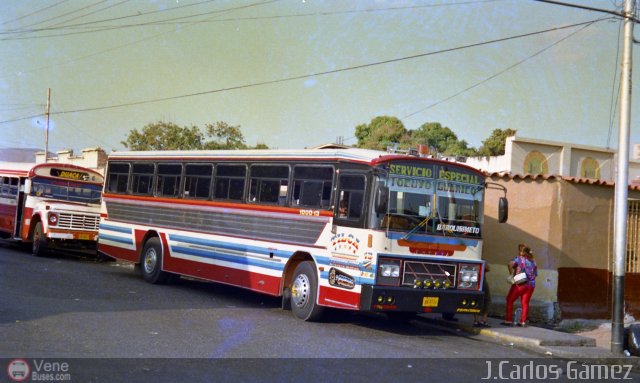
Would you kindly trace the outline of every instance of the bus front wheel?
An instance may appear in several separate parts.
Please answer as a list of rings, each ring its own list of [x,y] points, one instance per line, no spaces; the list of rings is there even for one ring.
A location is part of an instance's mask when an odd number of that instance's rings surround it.
[[[43,226],[41,222],[37,222],[34,228],[32,236],[32,254],[39,257],[47,255],[47,248],[48,246],[47,239],[44,233]]]
[[[162,271],[162,249],[159,238],[153,237],[146,242],[141,257],[141,270],[143,278],[148,282],[154,284],[162,284],[166,283],[169,277],[169,273]]]
[[[315,270],[314,263],[310,261],[304,261],[297,266],[294,272],[291,288],[291,308],[294,315],[299,318],[306,321],[314,321],[319,320],[324,309],[316,303],[318,287],[318,281]]]

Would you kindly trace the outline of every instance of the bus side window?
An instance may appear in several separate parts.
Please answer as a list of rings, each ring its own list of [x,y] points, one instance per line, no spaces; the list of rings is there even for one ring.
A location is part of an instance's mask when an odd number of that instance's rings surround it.
[[[364,201],[364,196],[366,181],[365,177],[361,175],[341,175],[339,179],[340,187],[338,205],[338,214],[337,218],[352,221],[360,221],[363,215]]]
[[[109,164],[108,174],[107,179],[107,186],[106,190],[111,193],[127,193],[128,189],[129,172],[130,166],[128,163],[114,163]]]
[[[156,195],[166,197],[179,197],[180,179],[182,172],[182,165],[178,164],[158,164],[158,170],[156,190]]]
[[[185,180],[183,194],[183,198],[196,199],[208,199],[210,195],[213,175],[213,164],[187,164],[185,170]]]
[[[246,171],[246,165],[241,165],[223,164],[216,166],[216,170],[214,194],[214,199],[219,199],[241,201],[244,195],[244,191]]]
[[[134,194],[145,195],[151,195],[153,188],[153,182],[155,167],[155,165],[150,163],[139,163],[133,164],[132,171],[132,191]]]
[[[318,208],[328,208],[330,204],[331,193],[333,185],[333,180],[334,168],[327,166],[296,166],[294,169],[293,186],[293,205],[296,206]]]
[[[19,179],[17,178],[11,178],[10,181],[10,193],[13,197],[14,196],[18,195],[19,187],[18,182],[19,184]]]
[[[0,195],[6,196],[9,195],[9,177],[1,177],[0,180]]]
[[[276,165],[253,165],[251,168],[250,191],[249,196],[249,202],[257,203],[276,204],[283,205],[285,204],[288,188],[289,166]]]

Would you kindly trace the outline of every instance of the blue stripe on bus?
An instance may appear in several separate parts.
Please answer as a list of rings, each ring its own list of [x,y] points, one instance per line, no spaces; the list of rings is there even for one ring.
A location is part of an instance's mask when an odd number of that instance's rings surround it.
[[[99,226],[99,229],[111,231],[128,234],[132,234],[132,229],[130,228],[125,228],[117,226],[114,226],[106,224],[101,223]]]
[[[264,247],[250,246],[226,242],[191,237],[180,235],[169,234],[169,240],[177,241],[190,244],[204,246],[220,248],[227,250],[255,253],[257,254],[269,256],[273,255],[282,258],[289,258],[292,254],[291,252],[269,249]]]
[[[132,245],[134,244],[132,238],[125,238],[102,233],[99,234],[99,238],[102,242],[102,240],[106,240],[125,244]]]
[[[177,253],[201,257],[238,264],[266,268],[274,270],[283,271],[284,269],[284,264],[245,257],[230,255],[214,251],[190,248],[178,246],[174,246],[172,249],[173,253]]]

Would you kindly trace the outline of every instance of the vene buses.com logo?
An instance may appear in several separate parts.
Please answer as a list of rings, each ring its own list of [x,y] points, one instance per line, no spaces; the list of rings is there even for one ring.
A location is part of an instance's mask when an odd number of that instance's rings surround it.
[[[13,359],[8,365],[7,372],[10,379],[14,381],[21,382],[27,380],[29,376],[30,372],[29,364],[26,360],[20,359]]]

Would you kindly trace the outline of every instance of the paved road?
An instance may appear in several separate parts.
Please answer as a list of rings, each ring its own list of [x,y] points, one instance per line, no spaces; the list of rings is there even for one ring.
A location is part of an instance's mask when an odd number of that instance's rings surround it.
[[[487,358],[527,360],[540,357],[529,352],[446,331],[418,319],[409,325],[393,323],[382,316],[332,311],[324,323],[309,323],[295,319],[290,312],[281,310],[279,299],[219,284],[183,279],[174,285],[158,286],[146,283],[134,271],[132,266],[118,262],[100,263],[94,260],[61,254],[44,258],[34,257],[0,241],[0,357],[7,361],[18,357],[25,358],[69,361],[83,381],[125,381],[141,373],[141,378],[162,376],[164,381],[209,380],[215,375],[220,380],[294,380],[325,381],[349,371],[350,380],[358,381],[370,375],[389,382],[397,378],[450,379],[452,374],[465,381],[478,381],[487,374]]]

